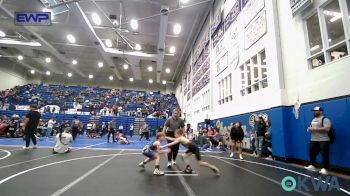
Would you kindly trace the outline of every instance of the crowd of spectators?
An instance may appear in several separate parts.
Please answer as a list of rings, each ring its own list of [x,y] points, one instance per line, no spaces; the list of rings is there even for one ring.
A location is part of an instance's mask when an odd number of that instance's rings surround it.
[[[140,117],[167,118],[171,109],[179,107],[174,94],[162,94],[159,92],[150,93],[143,91],[124,90],[116,89],[95,88],[75,86],[51,85],[46,86],[34,84],[30,84],[22,86],[18,86],[0,92],[0,109],[9,110],[11,105],[27,105],[36,104],[45,113],[65,113],[67,110],[72,109],[77,112],[88,112],[93,115],[119,115]]]

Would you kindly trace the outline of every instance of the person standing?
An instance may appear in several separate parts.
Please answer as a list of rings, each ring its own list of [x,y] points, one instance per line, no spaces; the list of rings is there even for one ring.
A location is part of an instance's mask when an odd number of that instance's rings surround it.
[[[184,131],[184,126],[185,128],[184,120],[180,118],[180,114],[178,109],[174,109],[171,117],[167,119],[164,125],[163,132],[164,133],[165,133],[167,137],[171,137],[174,138],[175,136],[175,131],[178,130],[182,130],[183,133]],[[171,146],[171,152],[168,153],[168,162],[167,167],[171,169],[172,165],[176,165],[176,159],[178,152],[179,148],[179,144],[174,144],[176,145]],[[173,141],[167,140],[168,143],[170,143]]]
[[[46,137],[49,138],[52,132],[52,130],[56,123],[56,120],[53,116],[48,122],[47,130],[46,133]]]
[[[121,123],[118,128],[119,132],[123,133],[123,125]]]
[[[130,132],[130,137],[131,139],[134,133],[134,127],[133,123],[131,123],[129,128]]]
[[[140,130],[141,135],[139,140],[141,141],[141,140],[145,135],[145,137],[148,142],[149,138],[149,126],[145,121],[144,123]]]
[[[261,115],[259,115],[258,118],[257,127],[256,136],[256,144],[257,156],[260,157],[262,156],[262,147],[264,142],[265,136],[266,131],[267,133],[267,127],[266,123]]]
[[[323,108],[317,106],[312,109],[314,113],[314,117],[310,125],[307,130],[311,135],[311,138],[309,146],[310,165],[304,168],[310,171],[316,171],[315,164],[316,166],[316,158],[320,151],[323,158],[322,162],[323,166],[319,173],[326,175],[328,174],[327,170],[329,169],[329,162],[330,142],[330,138],[328,134],[331,129],[331,122],[328,118],[324,117],[323,112],[324,112]]]
[[[236,122],[232,127],[230,133],[231,143],[232,141],[231,149],[232,153],[231,151],[230,157],[233,157],[234,153],[234,150],[235,152],[237,147],[239,152],[239,157],[241,160],[243,159],[242,154],[242,141],[244,137],[244,132],[243,130],[240,122]]]
[[[80,125],[80,121],[77,116],[74,116],[74,119],[73,119],[71,127],[72,127],[72,131],[73,141],[75,141],[75,139],[79,131]]]
[[[107,142],[109,143],[110,136],[112,135],[113,141],[114,144],[115,142],[115,133],[116,123],[115,119],[111,119],[113,120],[109,123],[108,129]]]
[[[37,143],[35,135],[35,133],[37,129],[41,115],[37,110],[37,105],[32,105],[30,106],[30,110],[27,114],[24,120],[25,141],[25,147],[24,145],[23,149],[29,149],[30,142],[30,138],[32,140],[34,147],[33,145],[33,149],[36,149],[37,147]]]

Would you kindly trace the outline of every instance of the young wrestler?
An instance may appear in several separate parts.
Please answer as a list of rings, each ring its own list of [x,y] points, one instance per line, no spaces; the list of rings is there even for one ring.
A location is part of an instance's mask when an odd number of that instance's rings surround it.
[[[147,163],[152,161],[155,160],[155,169],[153,173],[153,174],[158,176],[163,175],[165,173],[159,170],[160,165],[160,161],[161,155],[169,152],[163,152],[160,147],[161,141],[165,140],[165,134],[161,132],[158,132],[156,136],[156,141],[151,144],[152,145],[147,145],[143,148],[143,152],[142,154],[147,157],[144,161],[139,164],[139,168],[140,167],[144,168]]]
[[[177,144],[181,144],[188,149],[185,154],[182,155],[182,160],[185,162],[186,166],[185,173],[192,173],[192,169],[189,163],[188,157],[192,155],[193,154],[195,155],[198,162],[200,166],[206,167],[209,168],[214,171],[215,174],[219,176],[221,174],[220,173],[219,169],[215,166],[201,160],[201,157],[199,149],[197,145],[196,144],[185,137],[182,135],[184,134],[182,129],[180,129],[176,131],[175,136],[177,138],[166,137],[167,140],[174,141],[160,148],[162,148],[169,147]]]
[[[118,142],[121,144],[130,144],[129,140],[127,138],[123,133],[118,130],[116,135],[118,135],[116,137]]]

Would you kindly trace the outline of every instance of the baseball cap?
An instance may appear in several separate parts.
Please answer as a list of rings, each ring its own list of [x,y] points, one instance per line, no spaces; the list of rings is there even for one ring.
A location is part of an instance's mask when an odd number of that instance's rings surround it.
[[[314,111],[324,111],[323,108],[322,108],[318,106],[315,107],[311,110]]]

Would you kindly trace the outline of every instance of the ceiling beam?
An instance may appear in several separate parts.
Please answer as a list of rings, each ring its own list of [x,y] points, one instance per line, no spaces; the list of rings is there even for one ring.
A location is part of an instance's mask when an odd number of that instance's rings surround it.
[[[73,4],[72,5],[71,10],[77,17],[81,24],[86,24],[82,26],[85,30],[91,41],[95,44],[95,48],[98,50],[101,55],[103,59],[108,65],[110,67],[114,67],[113,70],[113,71],[119,80],[123,80],[123,78],[119,72],[116,68],[117,67],[114,63],[110,56],[109,57],[105,51],[104,43],[102,41],[97,35],[92,26],[89,20],[80,6],[79,3],[75,3]]]
[[[160,83],[161,74],[163,67],[164,60],[165,44],[167,29],[168,19],[168,15],[169,7],[163,5],[160,11],[161,12],[165,10],[167,10],[165,13],[160,16],[160,26],[159,33],[158,46],[157,65],[156,69],[157,79],[157,83]]]
[[[142,78],[140,66],[140,59],[134,58],[129,58],[128,61],[131,65],[130,64],[132,72],[135,80],[142,80]]]

